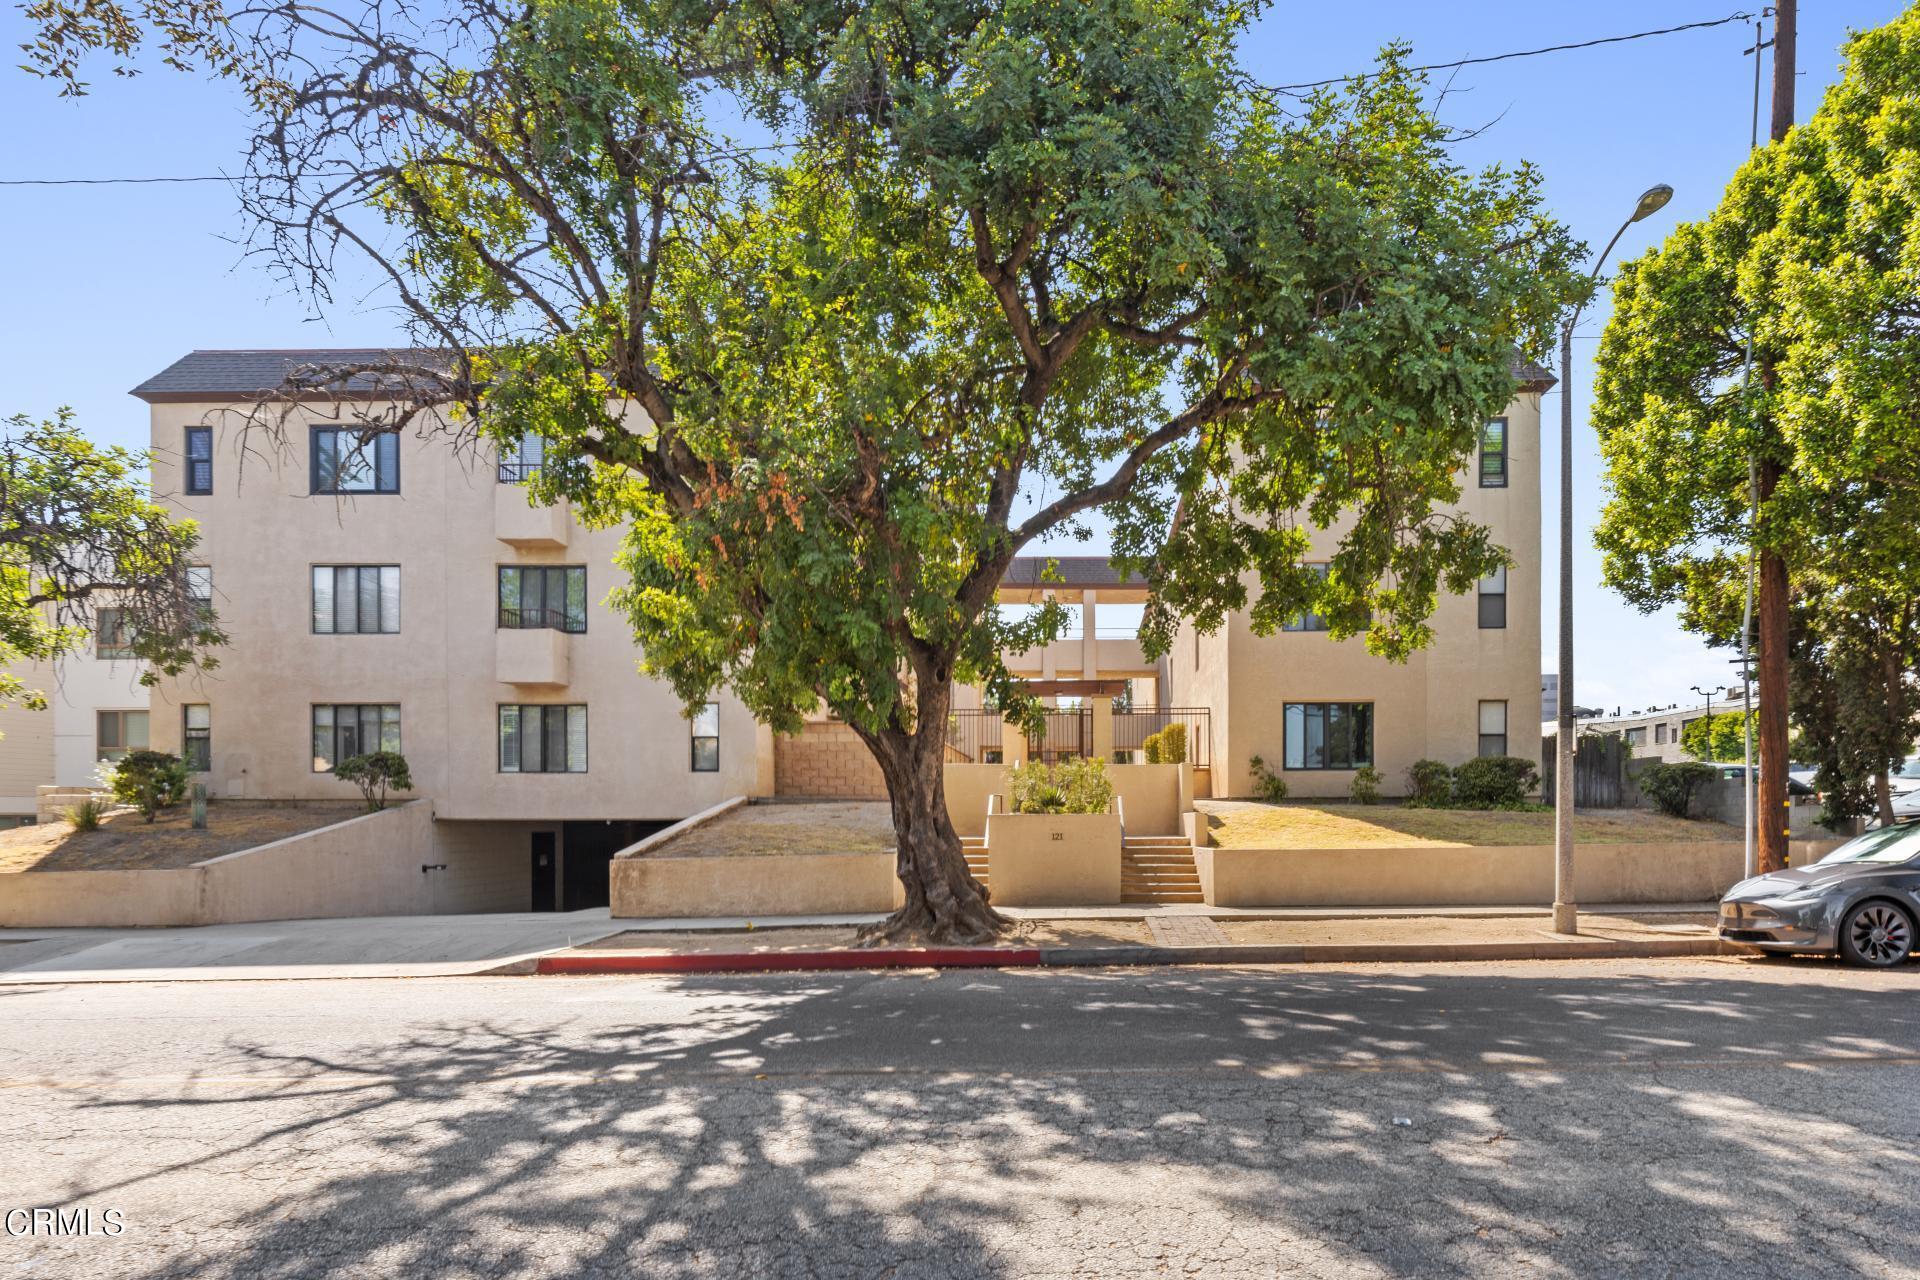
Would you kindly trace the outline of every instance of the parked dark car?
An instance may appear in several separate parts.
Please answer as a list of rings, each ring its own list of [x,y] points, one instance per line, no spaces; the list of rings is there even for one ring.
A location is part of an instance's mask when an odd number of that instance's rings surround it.
[[[1885,968],[1905,961],[1913,951],[1920,914],[1920,824],[1906,824],[1867,832],[1812,864],[1741,881],[1721,899],[1718,934],[1726,940],[1758,946],[1771,953],[1836,953],[1851,963]]]

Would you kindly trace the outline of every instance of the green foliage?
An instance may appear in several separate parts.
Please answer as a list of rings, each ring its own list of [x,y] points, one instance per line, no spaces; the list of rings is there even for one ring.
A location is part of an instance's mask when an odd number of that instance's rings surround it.
[[[1274,770],[1259,754],[1250,757],[1250,768],[1253,776],[1255,793],[1259,799],[1272,803],[1278,803],[1287,797],[1289,788],[1284,776]]]
[[[361,791],[370,812],[384,810],[389,790],[406,791],[413,787],[407,760],[400,752],[377,751],[351,757],[338,763],[333,771],[336,778],[356,785]]]
[[[1532,760],[1512,756],[1490,756],[1470,759],[1453,770],[1453,802],[1456,807],[1475,809],[1521,809],[1527,807],[1527,797],[1539,784],[1538,767]]]
[[[1146,764],[1176,764],[1185,763],[1187,759],[1187,729],[1184,724],[1177,723],[1169,725],[1142,740]]]
[[[62,817],[72,825],[76,831],[89,832],[98,830],[104,817],[108,811],[108,805],[98,797],[90,796],[62,810]]]
[[[1061,762],[1050,767],[1039,761],[1028,761],[1009,770],[1009,810],[1015,814],[1074,814],[1107,813],[1112,805],[1114,791],[1103,761],[1096,759],[1076,759]]]
[[[1441,761],[1424,757],[1407,768],[1407,807],[1421,807],[1444,808],[1451,804],[1453,796],[1453,769]]]
[[[1350,799],[1356,803],[1364,805],[1372,805],[1378,802],[1380,798],[1381,775],[1375,767],[1369,764],[1357,769],[1350,785]]]
[[[1638,775],[1638,783],[1642,792],[1660,812],[1679,818],[1689,817],[1691,804],[1699,789],[1719,776],[1719,771],[1710,764],[1699,762],[1666,763],[1654,762],[1646,766]]]
[[[186,794],[190,776],[183,761],[171,753],[142,749],[130,751],[116,763],[112,777],[113,793],[119,802],[137,808],[148,823],[153,822],[160,810],[174,807]]]
[[[1699,761],[1728,761],[1743,760],[1745,751],[1746,712],[1728,712],[1701,717],[1686,724],[1682,729],[1681,743],[1683,750]],[[1756,719],[1755,732],[1757,742],[1758,728]]]

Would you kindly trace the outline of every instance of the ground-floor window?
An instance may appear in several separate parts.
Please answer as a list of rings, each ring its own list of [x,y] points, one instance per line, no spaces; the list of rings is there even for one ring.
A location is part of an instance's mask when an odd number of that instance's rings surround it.
[[[210,707],[206,704],[185,704],[183,708],[183,740],[182,759],[191,772],[206,772],[210,770]]]
[[[1508,755],[1507,701],[1480,701],[1478,712],[1478,754],[1483,757]]]
[[[719,768],[719,708],[717,702],[707,702],[696,712],[691,722],[691,770],[698,772],[717,772]]]
[[[1134,764],[1134,752],[1129,749],[1116,749],[1113,753],[1113,764]]]
[[[588,725],[586,704],[502,704],[498,709],[499,771],[509,773],[586,772],[588,767]]]
[[[96,759],[102,761],[119,761],[130,751],[147,749],[149,745],[149,712],[142,710],[97,711],[96,740]]]
[[[399,704],[322,704],[312,706],[313,772],[331,772],[340,761],[378,751],[401,752]]]
[[[1345,770],[1373,764],[1373,703],[1287,703],[1284,710],[1284,768],[1292,770]]]

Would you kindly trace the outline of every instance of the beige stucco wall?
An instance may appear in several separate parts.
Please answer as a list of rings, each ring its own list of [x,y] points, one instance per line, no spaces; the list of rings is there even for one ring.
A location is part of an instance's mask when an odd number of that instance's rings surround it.
[[[1541,905],[1553,901],[1553,846],[1548,846],[1318,849],[1302,850],[1197,848],[1194,855],[1206,902],[1220,907]],[[1743,876],[1744,849],[1738,842],[1583,844],[1578,848],[1575,887],[1578,901],[1587,905],[1713,901]],[[1816,858],[1840,842],[1808,842],[1794,851],[1795,865]]]
[[[698,857],[621,856],[613,861],[611,872],[611,915],[616,918],[743,917],[886,912],[898,906],[903,896],[892,853]]]
[[[1176,834],[1181,830],[1180,765],[1108,765],[1107,774],[1119,799],[1124,803],[1125,830],[1133,835]],[[978,836],[986,834],[988,796],[1007,795],[1009,771],[1001,765],[948,765],[944,767],[944,781],[949,817],[959,835]]]
[[[1336,642],[1320,631],[1254,635],[1245,612],[1234,613],[1216,636],[1199,638],[1197,667],[1193,629],[1183,627],[1168,658],[1169,703],[1212,708],[1211,792],[1217,796],[1246,796],[1254,791],[1249,759],[1257,753],[1277,768],[1284,758],[1284,705],[1291,702],[1371,702],[1374,706],[1374,760],[1388,795],[1404,794],[1404,772],[1415,760],[1430,756],[1454,765],[1477,754],[1479,701],[1506,701],[1508,753],[1537,759],[1541,610],[1540,396],[1523,392],[1508,409],[1510,479],[1505,488],[1479,488],[1474,474],[1463,473],[1457,511],[1488,527],[1516,561],[1508,576],[1507,626],[1500,629],[1479,629],[1477,594],[1441,597],[1434,617],[1435,641],[1402,665],[1368,655],[1363,637]],[[1352,782],[1352,770],[1285,771],[1291,796],[1304,798],[1345,796]],[[1345,525],[1310,531],[1309,561],[1329,559]]]
[[[994,814],[988,821],[988,882],[995,904],[1016,906],[1111,905],[1121,901],[1121,832],[1118,814]]]
[[[674,819],[736,794],[766,794],[772,785],[771,742],[736,699],[721,696],[721,770],[703,774],[691,770],[689,728],[669,687],[638,675],[630,628],[603,601],[621,576],[613,564],[620,530],[589,531],[572,519],[559,521],[568,545],[530,548],[497,535],[526,536],[525,522],[496,525],[496,507],[523,491],[498,484],[489,458],[455,453],[446,438],[402,438],[399,494],[340,497],[308,495],[309,425],[344,418],[322,406],[297,409],[288,425],[284,452],[256,433],[251,446],[268,454],[239,465],[240,427],[217,404],[153,404],[154,492],[176,513],[199,520],[220,619],[231,640],[214,672],[161,683],[153,698],[153,745],[178,751],[181,702],[211,704],[213,767],[206,780],[216,796],[335,799],[352,794],[344,784],[310,767],[310,705],[317,703],[399,703],[402,743],[420,794],[430,797],[443,820]],[[557,638],[566,649],[564,687],[513,685],[496,679],[497,565],[586,565],[589,612],[587,633]],[[588,705],[588,771],[580,774],[510,774],[497,769],[497,706],[506,702]],[[316,635],[311,632],[310,570],[315,564],[394,565],[401,565],[401,631],[390,635]],[[215,426],[214,493],[184,495],[181,464],[185,426]]]

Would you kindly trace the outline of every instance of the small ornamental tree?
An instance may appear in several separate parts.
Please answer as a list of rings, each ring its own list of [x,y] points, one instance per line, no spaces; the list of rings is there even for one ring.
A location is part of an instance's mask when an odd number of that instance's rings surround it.
[[[377,751],[347,758],[336,765],[333,772],[339,780],[354,784],[361,790],[370,813],[385,809],[389,791],[409,791],[412,786],[408,763],[402,753],[387,751]]]
[[[276,0],[252,7],[244,36],[187,3],[157,0],[171,51],[241,78],[263,116],[241,188],[260,254],[325,301],[341,250],[367,258],[412,322],[419,350],[378,361],[300,369],[283,389],[290,404],[371,376],[393,391],[395,410],[341,405],[374,425],[477,433],[505,447],[537,437],[546,457],[529,495],[629,529],[619,562],[631,581],[616,593],[652,673],[695,706],[723,685],[782,733],[824,702],[873,752],[889,791],[905,904],[869,938],[984,939],[1005,925],[967,869],[943,799],[942,762],[953,684],[975,683],[1017,723],[1034,709],[999,657],[1046,642],[1065,622],[1059,606],[1002,618],[994,598],[1012,558],[1033,542],[1110,520],[1119,563],[1152,579],[1144,643],[1163,653],[1183,616],[1209,631],[1241,607],[1262,632],[1307,609],[1391,659],[1425,644],[1439,591],[1465,592],[1507,556],[1452,506],[1479,431],[1516,393],[1515,354],[1538,353],[1573,290],[1571,242],[1543,211],[1533,170],[1464,170],[1397,48],[1374,74],[1299,103],[1252,85],[1234,52],[1253,9],[1230,0],[1037,0],[980,6],[760,0],[714,5],[556,0],[525,8],[459,0],[429,10],[363,0],[350,17]],[[79,54],[128,45],[45,13],[33,65],[69,83]],[[1341,529],[1324,577],[1301,565],[1310,526]]]
[[[189,783],[189,773],[183,761],[171,753],[142,749],[127,752],[115,765],[112,777],[112,792],[119,802],[137,808],[147,823],[152,823],[161,810],[174,807],[185,797]]]

